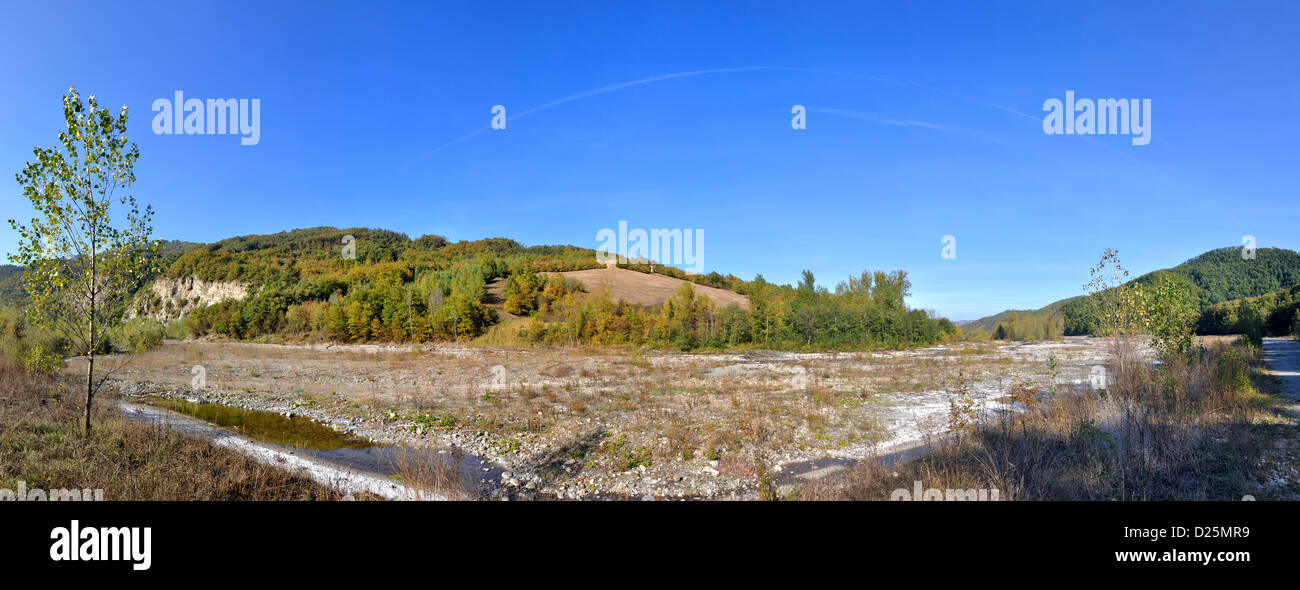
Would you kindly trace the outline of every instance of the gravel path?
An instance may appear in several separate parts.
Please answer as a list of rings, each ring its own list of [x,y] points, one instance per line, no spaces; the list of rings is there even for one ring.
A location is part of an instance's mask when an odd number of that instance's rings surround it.
[[[1277,376],[1281,382],[1283,393],[1290,399],[1294,401],[1300,401],[1300,342],[1285,338],[1266,338],[1263,342],[1263,349],[1264,359],[1269,366],[1268,373]]]

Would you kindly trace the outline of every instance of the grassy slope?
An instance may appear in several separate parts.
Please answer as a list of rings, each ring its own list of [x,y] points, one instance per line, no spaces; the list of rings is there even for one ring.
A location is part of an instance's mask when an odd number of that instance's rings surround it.
[[[564,277],[580,281],[589,293],[602,288],[609,288],[612,299],[643,305],[656,305],[661,304],[675,293],[684,280],[660,275],[653,275],[620,268],[607,269],[603,268],[559,273]],[[748,309],[748,297],[731,291],[702,285],[694,285],[696,294],[707,296],[720,308],[730,304],[735,304]]]

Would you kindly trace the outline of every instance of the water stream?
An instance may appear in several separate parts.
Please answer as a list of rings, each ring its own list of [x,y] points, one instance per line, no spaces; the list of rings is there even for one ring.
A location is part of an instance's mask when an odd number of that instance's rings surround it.
[[[233,447],[261,461],[303,469],[316,480],[348,492],[366,492],[392,499],[434,496],[437,500],[452,497],[476,497],[500,486],[501,470],[478,458],[452,449],[430,450],[379,443],[347,434],[301,416],[286,416],[273,412],[160,397],[147,397],[132,401],[120,401],[119,405],[126,415],[137,420],[158,423],[177,430],[210,438],[216,444]],[[442,473],[440,478],[452,489],[434,494],[414,491],[403,484],[399,475],[403,472]]]

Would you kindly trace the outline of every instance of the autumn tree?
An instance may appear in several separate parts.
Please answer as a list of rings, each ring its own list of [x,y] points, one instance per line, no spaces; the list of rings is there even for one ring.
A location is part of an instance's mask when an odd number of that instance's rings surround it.
[[[1141,286],[1129,281],[1129,272],[1122,266],[1117,250],[1107,249],[1099,258],[1098,263],[1090,269],[1091,280],[1084,285],[1099,335],[1111,339],[1111,351],[1118,371],[1123,372],[1136,361],[1135,339],[1145,327],[1145,310]]]
[[[134,197],[124,193],[135,182],[134,166],[140,154],[137,146],[126,138],[128,110],[124,105],[115,118],[107,108],[100,108],[93,94],[84,103],[74,86],[63,99],[63,114],[67,129],[59,134],[59,147],[34,148],[35,159],[15,176],[36,214],[26,225],[10,218],[9,223],[19,237],[17,253],[9,256],[10,261],[25,267],[24,284],[31,301],[27,311],[33,323],[66,336],[73,354],[87,358],[85,413],[85,432],[90,432],[92,401],[110,370],[99,381],[95,381],[95,361],[105,339],[107,326],[120,318],[126,297],[152,272],[159,244],[151,239],[151,206],[141,212]]]

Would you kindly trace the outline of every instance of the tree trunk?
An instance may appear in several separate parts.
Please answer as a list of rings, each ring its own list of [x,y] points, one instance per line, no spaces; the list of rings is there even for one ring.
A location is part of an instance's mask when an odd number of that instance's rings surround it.
[[[97,278],[97,230],[92,222],[91,236],[90,284],[89,311],[88,317],[90,340],[87,355],[88,362],[87,377],[87,387],[85,407],[85,436],[89,436],[91,428],[91,412],[94,390],[93,380],[94,370],[94,360],[97,341],[95,318]]]
[[[93,393],[93,379],[94,355],[93,352],[88,357],[87,384],[85,408],[85,434],[89,435],[91,428],[91,412]]]

